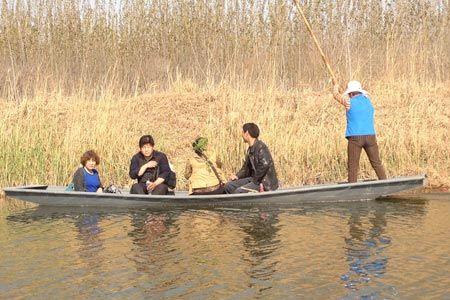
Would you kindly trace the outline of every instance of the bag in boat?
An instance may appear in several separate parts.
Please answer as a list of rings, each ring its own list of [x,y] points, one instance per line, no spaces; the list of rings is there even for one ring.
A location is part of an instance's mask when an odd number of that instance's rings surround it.
[[[173,171],[173,167],[171,163],[169,163],[169,167],[170,171],[166,182],[164,182],[168,185],[169,189],[175,189],[176,185],[176,181],[177,181],[176,177],[176,173]],[[159,175],[159,165],[157,168],[156,177],[160,176]]]
[[[70,183],[69,183],[67,187],[66,186],[65,191],[70,192],[75,190],[75,187],[73,182],[72,182]]]
[[[103,193],[115,193],[113,194],[117,193],[121,194],[121,192],[118,187],[114,186],[116,185],[110,184],[112,185],[109,185],[103,189]]]

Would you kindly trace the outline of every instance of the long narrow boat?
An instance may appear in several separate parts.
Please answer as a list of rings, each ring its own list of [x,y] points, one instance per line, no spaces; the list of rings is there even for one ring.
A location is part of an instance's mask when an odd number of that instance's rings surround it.
[[[117,194],[103,193],[69,192],[63,187],[40,185],[7,188],[3,189],[7,196],[45,206],[69,206],[76,207],[83,206],[106,207],[137,207],[141,206],[161,209],[168,208],[229,207],[241,207],[246,206],[269,205],[281,206],[286,205],[294,205],[304,203],[352,201],[370,200],[417,188],[423,187],[425,182],[425,176],[413,176],[374,181],[366,181],[355,183],[330,184],[307,186],[260,193],[202,196],[188,196],[186,192],[177,192],[173,195],[160,196],[146,195],[134,195],[125,190]]]

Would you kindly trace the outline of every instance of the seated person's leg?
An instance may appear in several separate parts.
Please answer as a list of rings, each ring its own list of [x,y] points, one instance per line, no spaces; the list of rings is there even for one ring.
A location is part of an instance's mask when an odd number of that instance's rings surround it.
[[[235,193],[236,189],[251,182],[251,178],[249,176],[248,178],[238,179],[239,180],[229,181],[225,186],[225,193],[230,194],[231,194]]]
[[[237,188],[234,192],[235,194],[237,193],[241,193],[258,192],[259,190],[259,186],[255,184],[251,181],[250,182],[244,185]]]
[[[168,186],[166,184],[162,183],[155,187],[151,193],[153,195],[166,195],[168,192]]]
[[[222,184],[219,188],[214,191],[214,194],[225,194],[225,186]]]
[[[148,194],[148,192],[146,188],[145,184],[141,183],[136,183],[134,184],[133,184],[130,190],[130,194]]]
[[[194,192],[190,195],[215,195],[224,194],[225,192],[225,187],[222,185],[219,186],[219,187],[214,190],[205,192],[199,192],[194,190]]]

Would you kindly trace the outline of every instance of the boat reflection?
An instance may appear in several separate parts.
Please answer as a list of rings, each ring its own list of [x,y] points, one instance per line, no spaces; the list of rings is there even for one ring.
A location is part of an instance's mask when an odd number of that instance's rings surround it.
[[[271,297],[287,290],[295,294],[307,294],[312,288],[326,284],[333,288],[339,287],[346,298],[395,296],[395,286],[389,286],[383,279],[393,271],[391,247],[399,241],[395,241],[396,227],[403,219],[407,222],[413,221],[420,225],[421,220],[427,213],[427,200],[415,199],[403,200],[391,199],[378,201],[304,205],[290,209],[263,208],[194,210],[100,210],[93,208],[76,209],[40,207],[9,215],[6,221],[25,223],[40,221],[47,223],[55,230],[61,225],[67,227],[70,231],[48,233],[50,237],[65,234],[77,256],[76,263],[83,263],[83,270],[89,270],[93,276],[85,275],[85,281],[90,287],[100,283],[95,280],[107,272],[115,273],[117,267],[109,262],[113,258],[125,265],[136,287],[160,296],[168,292],[176,297],[205,295],[213,297],[219,292],[228,296],[233,289],[235,297]],[[326,267],[322,266],[324,258],[329,263]],[[280,284],[280,278],[290,278]]]

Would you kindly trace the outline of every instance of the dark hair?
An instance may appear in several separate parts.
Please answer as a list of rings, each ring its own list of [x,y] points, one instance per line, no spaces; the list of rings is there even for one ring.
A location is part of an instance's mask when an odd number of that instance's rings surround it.
[[[352,96],[350,95],[356,96],[362,94],[361,92],[355,91],[356,92],[352,92],[348,93],[348,96]]]
[[[141,149],[144,145],[149,144],[153,147],[154,147],[155,143],[153,137],[150,135],[143,135],[139,140],[139,146]]]
[[[256,138],[258,138],[260,133],[260,131],[258,127],[255,123],[247,123],[243,125],[243,131],[244,133],[247,132],[249,133],[251,137]]]
[[[87,162],[87,161],[91,160],[91,159],[95,161],[98,166],[100,163],[100,158],[96,152],[92,150],[88,150],[82,155],[80,161],[83,166],[85,166]]]

